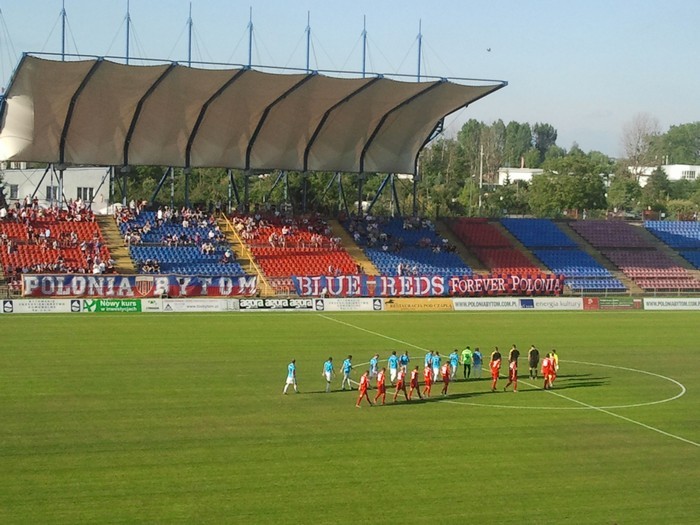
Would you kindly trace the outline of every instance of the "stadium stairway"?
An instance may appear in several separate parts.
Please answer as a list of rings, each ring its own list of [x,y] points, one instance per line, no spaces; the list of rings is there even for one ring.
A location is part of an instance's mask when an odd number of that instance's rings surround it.
[[[115,264],[115,271],[120,274],[133,274],[137,273],[127,247],[125,245],[114,218],[110,215],[96,215],[95,219],[98,224],[103,236],[105,242],[110,250],[110,254]]]
[[[435,221],[436,232],[443,238],[447,239],[449,243],[456,247],[457,253],[463,261],[471,267],[473,272],[479,274],[488,274],[489,270],[469,249],[454,233],[445,219]]]
[[[580,249],[589,255],[597,262],[609,271],[612,275],[626,286],[632,295],[640,295],[644,293],[642,289],[631,279],[622,272],[616,266],[589,243],[572,228],[569,221],[556,221],[557,226],[578,245]]]
[[[256,275],[259,280],[259,285],[260,295],[265,296],[275,296],[275,289],[268,283],[263,273],[254,261],[253,256],[235,231],[230,220],[222,213],[217,220],[217,224],[225,236],[235,256],[236,260],[241,266],[246,275]]]
[[[364,251],[358,246],[345,228],[335,219],[328,219],[328,224],[333,232],[332,235],[341,239],[341,245],[348,253],[353,260],[362,267],[364,274],[376,276],[380,273],[376,267],[366,255]]]

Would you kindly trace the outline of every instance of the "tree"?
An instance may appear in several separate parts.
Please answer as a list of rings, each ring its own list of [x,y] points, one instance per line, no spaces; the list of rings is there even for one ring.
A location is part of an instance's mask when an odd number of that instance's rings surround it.
[[[672,126],[664,135],[659,137],[656,154],[659,158],[663,159],[663,163],[686,164],[700,164],[700,122],[696,122]]]
[[[657,168],[648,179],[646,184],[642,190],[641,195],[641,203],[644,207],[659,211],[666,211],[666,202],[669,198],[671,188],[667,175],[663,169]]]
[[[557,183],[556,176],[551,173],[544,173],[533,176],[529,187],[528,198],[528,204],[531,211],[536,217],[548,217],[553,218],[560,217],[564,206],[562,202]]]
[[[626,169],[617,174],[612,178],[608,191],[608,205],[617,211],[631,211],[638,208],[641,195],[641,189],[634,175],[630,173]]]
[[[508,167],[516,167],[520,166],[521,160],[532,147],[533,138],[532,137],[532,131],[528,123],[521,124],[515,121],[510,121],[506,127],[505,132],[505,140],[503,166]]]
[[[661,161],[655,158],[653,146],[660,133],[660,128],[658,120],[650,115],[645,113],[640,113],[632,117],[634,118],[623,126],[622,143],[623,149],[633,173],[638,181],[645,167],[660,165]]]
[[[536,123],[533,127],[534,146],[539,151],[540,157],[540,161],[544,161],[548,149],[556,144],[557,134],[557,130],[552,125],[544,123]]]

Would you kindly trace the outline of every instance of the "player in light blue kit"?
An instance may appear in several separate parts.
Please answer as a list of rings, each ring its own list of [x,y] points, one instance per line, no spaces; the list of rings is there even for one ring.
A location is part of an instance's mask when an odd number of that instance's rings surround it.
[[[369,374],[370,379],[375,378],[378,376],[378,370],[379,354],[376,354],[370,359],[369,364],[370,367]]]
[[[331,379],[335,376],[335,372],[332,357],[329,357],[327,361],[324,363],[323,368],[322,375],[326,380],[327,383],[325,393],[329,393],[331,389]]]
[[[285,386],[282,394],[287,394],[288,386],[293,385],[294,390],[297,394],[298,392],[296,377],[296,372],[295,359],[292,359],[288,366],[288,373]]]
[[[425,358],[424,363],[426,367],[432,367],[432,365],[433,351],[428,351],[425,356]]]
[[[410,361],[410,359],[407,351],[405,351],[399,358],[399,366],[401,370],[405,373],[407,373],[407,368]]]
[[[343,377],[341,383],[341,390],[345,390],[346,383],[349,390],[352,390],[350,379],[350,374],[352,370],[352,355],[348,355],[348,357],[342,362],[341,369],[343,373]]]
[[[437,382],[437,380],[440,376],[441,358],[439,351],[435,351],[433,354],[431,363],[433,374],[433,383]]]
[[[392,353],[388,359],[388,364],[390,375],[390,381],[393,386],[396,381],[398,372],[399,364],[399,359],[396,354],[396,351],[392,351]]]
[[[450,369],[450,379],[455,379],[456,373],[459,363],[459,354],[457,349],[454,349],[452,353],[449,355]]]
[[[483,357],[478,347],[477,346],[472,354],[473,369],[475,378],[481,378],[482,366]]]

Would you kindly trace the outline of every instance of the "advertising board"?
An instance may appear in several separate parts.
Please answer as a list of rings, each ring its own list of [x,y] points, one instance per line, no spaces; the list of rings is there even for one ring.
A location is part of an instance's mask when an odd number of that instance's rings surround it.
[[[382,311],[382,299],[378,298],[328,298],[326,299],[318,299],[314,300],[314,309],[317,311]]]
[[[453,311],[454,309],[452,300],[448,298],[397,298],[393,299],[384,299],[383,304],[385,311]]]
[[[700,298],[644,298],[644,310],[700,310]]]
[[[518,298],[507,298],[454,298],[453,301],[454,309],[458,311],[473,310],[515,310],[520,309],[520,304]]]
[[[8,299],[2,301],[2,312],[7,314],[16,313],[67,313],[80,311],[80,304],[76,310],[70,299],[52,300],[54,299],[20,299],[18,300]]]

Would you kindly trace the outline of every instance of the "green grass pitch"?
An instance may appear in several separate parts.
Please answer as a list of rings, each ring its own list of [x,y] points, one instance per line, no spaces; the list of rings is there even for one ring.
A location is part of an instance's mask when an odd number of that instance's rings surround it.
[[[0,316],[0,523],[440,523],[551,524],[697,523],[700,509],[700,382],[699,313],[632,312],[408,313],[316,313],[12,315]],[[532,342],[544,352],[557,347],[561,374],[552,393],[528,381],[526,359],[520,358],[520,392],[490,393],[488,379],[452,383],[448,399],[355,409],[356,392],[323,393],[322,364],[330,354],[338,364],[351,353],[357,366],[367,362],[376,350],[384,360],[392,350],[407,351],[419,365],[427,348],[445,353],[468,344],[481,347],[486,355],[497,344],[505,355],[514,342],[524,355]],[[296,357],[301,394],[282,396],[287,363]],[[352,374],[356,380],[365,366],[359,366]]]

